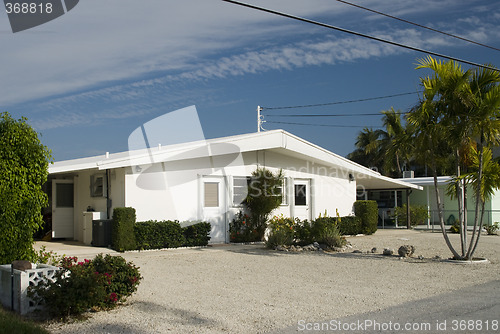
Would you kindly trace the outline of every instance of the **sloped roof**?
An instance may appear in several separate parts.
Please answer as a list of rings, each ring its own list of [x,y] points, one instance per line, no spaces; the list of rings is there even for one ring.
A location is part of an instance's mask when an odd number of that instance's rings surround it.
[[[404,181],[383,176],[379,173],[356,163],[283,130],[267,131],[212,139],[145,149],[71,160],[57,162],[49,167],[49,174],[64,173],[92,169],[101,170],[149,164],[159,162],[168,162],[212,156],[232,155],[246,152],[268,150],[276,151],[282,154],[303,159],[308,161],[320,163],[335,168],[338,172],[349,173],[355,177],[357,184],[369,189],[402,189],[406,188],[421,189],[421,187]]]

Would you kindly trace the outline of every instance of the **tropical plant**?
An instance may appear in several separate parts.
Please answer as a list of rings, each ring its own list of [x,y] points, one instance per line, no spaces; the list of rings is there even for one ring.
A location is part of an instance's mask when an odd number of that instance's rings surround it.
[[[13,119],[7,112],[0,114],[0,236],[0,263],[10,263],[15,260],[34,260],[35,252],[33,248],[33,233],[43,226],[42,209],[48,205],[47,195],[42,191],[42,185],[46,182],[48,174],[48,163],[52,160],[50,150],[40,142],[38,135],[30,126],[24,117],[18,120]]]
[[[419,158],[429,166],[433,173],[439,220],[445,241],[455,259],[472,259],[478,243],[482,226],[482,217],[484,210],[485,195],[500,186],[492,175],[485,177],[485,149],[497,143],[500,133],[500,87],[500,72],[487,69],[464,70],[454,61],[442,62],[430,57],[419,60],[417,69],[430,69],[434,72],[432,76],[421,78],[421,82],[424,89],[422,101],[412,111],[407,118],[414,128],[414,140]],[[456,251],[448,238],[444,225],[444,220],[437,185],[437,176],[438,168],[450,160],[454,156],[455,166],[454,188],[459,208],[459,219],[461,252]],[[468,184],[472,184],[475,192],[475,217],[470,244],[467,239],[466,189]],[[463,176],[463,168],[470,168],[471,154],[475,150],[471,157],[476,161],[476,170]]]
[[[355,144],[356,149],[346,157],[351,160],[367,167],[376,168],[379,172],[383,172],[384,166],[384,162],[385,150],[382,144],[386,142],[387,133],[380,129],[375,130],[365,127],[358,135]]]
[[[253,229],[257,231],[258,235],[261,240],[264,238],[264,234],[267,227],[267,221],[272,211],[278,207],[282,201],[283,173],[281,170],[275,173],[265,168],[257,168],[252,174],[248,187],[248,193],[246,198],[244,204],[248,210]]]
[[[497,231],[500,230],[500,224],[499,222],[495,222],[490,225],[485,226],[485,228],[487,232],[488,235],[497,235]]]

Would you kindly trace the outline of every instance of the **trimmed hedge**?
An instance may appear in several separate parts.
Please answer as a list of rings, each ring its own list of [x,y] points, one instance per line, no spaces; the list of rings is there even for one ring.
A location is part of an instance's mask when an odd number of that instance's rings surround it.
[[[375,233],[377,229],[378,219],[378,206],[376,201],[372,200],[359,200],[354,203],[354,211],[355,215],[361,219],[362,228],[361,229],[363,234],[369,235]]]
[[[149,220],[151,221],[137,222],[134,227],[137,243],[137,249],[150,249],[173,248],[179,247],[185,245],[185,238],[182,232],[182,229],[178,221],[159,221]]]
[[[135,234],[137,242],[137,249],[150,249],[173,248],[184,246],[188,247],[195,246],[207,246],[210,239],[209,235],[211,228],[210,223],[206,222],[197,223],[183,228],[178,221],[152,221],[137,222],[134,227]]]
[[[184,227],[182,229],[186,242],[185,246],[204,246],[208,245],[210,238],[209,234],[211,230],[211,224],[207,222],[201,222],[196,224]]]
[[[137,249],[136,240],[134,230],[134,225],[136,220],[136,216],[135,209],[130,207],[126,207],[124,208],[115,208],[113,211],[112,234],[112,248],[117,251],[122,252],[128,250],[133,250]]]
[[[115,208],[113,212],[112,248],[117,251],[154,249],[169,248],[174,248],[182,246],[190,247],[193,246],[207,246],[210,239],[211,224],[207,222],[201,222],[191,225],[185,227],[181,227],[178,221],[154,221],[136,222],[135,208],[128,207],[126,208]]]
[[[362,233],[362,225],[361,218],[354,216],[344,216],[346,217],[341,217],[340,221],[338,223],[338,227],[342,235],[354,235]]]

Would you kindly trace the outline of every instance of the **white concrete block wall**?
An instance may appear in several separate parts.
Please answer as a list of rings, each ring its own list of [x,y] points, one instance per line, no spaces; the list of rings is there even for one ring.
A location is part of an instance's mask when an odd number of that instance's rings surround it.
[[[48,265],[41,264],[34,269],[26,270],[27,271],[14,270],[14,289],[12,289],[11,276],[11,265],[0,265],[0,285],[1,283],[0,298],[3,306],[10,309],[11,307],[12,290],[14,293],[14,310],[23,315],[42,307],[29,298],[27,294],[29,286],[36,286],[41,280],[48,279],[52,280],[58,269],[60,268]]]

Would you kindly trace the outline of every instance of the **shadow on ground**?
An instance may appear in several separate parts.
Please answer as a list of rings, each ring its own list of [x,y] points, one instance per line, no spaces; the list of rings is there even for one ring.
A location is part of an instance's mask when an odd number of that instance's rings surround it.
[[[276,334],[301,333],[362,333],[366,334],[379,333],[395,334],[400,333],[496,333],[500,332],[500,279],[483,284],[477,285],[428,298],[405,303],[378,311],[355,315],[337,319],[297,319],[297,324],[291,327],[272,332]],[[406,323],[410,325],[410,330],[405,330]],[[340,326],[350,326],[344,329]],[[492,327],[496,324],[496,329]]]

